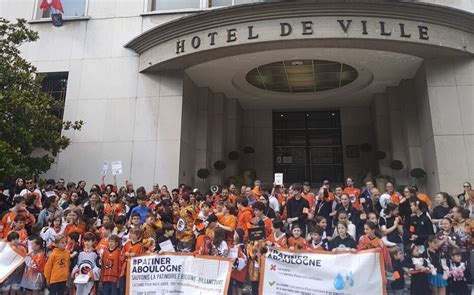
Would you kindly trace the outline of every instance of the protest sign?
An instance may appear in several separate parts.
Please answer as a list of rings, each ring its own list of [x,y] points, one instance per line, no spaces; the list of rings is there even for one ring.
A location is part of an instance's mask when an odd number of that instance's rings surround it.
[[[266,239],[266,236],[265,227],[261,226],[263,227],[257,227],[249,228],[248,231],[249,239],[250,241],[254,241]]]
[[[0,284],[21,265],[22,265],[24,261],[24,257],[22,253],[11,247],[8,242],[0,242]]]
[[[117,175],[122,174],[122,162],[120,161],[114,161],[111,163],[112,169],[112,173],[113,175]]]
[[[101,175],[104,176],[108,175],[107,174],[108,169],[109,165],[110,164],[106,161],[104,161],[102,167]]]
[[[259,294],[271,295],[284,294],[306,295],[327,294],[354,294],[375,295],[386,294],[383,261],[380,254],[380,250],[367,250],[356,252],[333,253],[329,252],[293,252],[271,249],[263,260],[262,270],[260,274],[260,283]]]
[[[275,185],[283,185],[283,173],[275,173],[274,176],[274,181]]]
[[[146,294],[226,294],[230,281],[230,276],[232,268],[231,259],[212,256],[193,256],[189,254],[172,253],[168,253],[164,255],[156,254],[134,257],[129,259],[127,278],[127,294],[133,295]]]

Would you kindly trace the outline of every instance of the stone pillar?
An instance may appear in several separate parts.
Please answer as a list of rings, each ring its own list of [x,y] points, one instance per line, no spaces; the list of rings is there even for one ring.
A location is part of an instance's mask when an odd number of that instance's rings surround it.
[[[426,95],[422,96],[423,107],[427,107],[430,113],[431,127],[426,126],[428,121],[421,122],[421,127],[429,132],[427,135],[423,134],[426,141],[434,146],[434,164],[428,176],[438,180],[431,183],[429,190],[432,195],[438,190],[446,191],[452,194],[459,193],[462,189],[462,181],[474,180],[474,118],[473,114],[474,108],[474,60],[471,56],[462,58],[444,58],[425,60],[424,69],[426,77]]]
[[[386,153],[386,159],[378,161],[379,171],[381,175],[391,175],[390,162],[391,157],[392,159],[391,133],[389,111],[388,95],[384,93],[380,94],[375,94],[373,107],[374,111],[374,121],[376,137],[376,150],[381,151]]]

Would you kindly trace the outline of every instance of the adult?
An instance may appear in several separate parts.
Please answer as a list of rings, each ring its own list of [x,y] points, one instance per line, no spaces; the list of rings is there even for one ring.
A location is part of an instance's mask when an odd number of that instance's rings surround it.
[[[37,187],[33,179],[32,178],[28,178],[26,181],[26,188],[24,189],[20,192],[20,196],[22,196],[26,198],[28,194],[34,194],[36,198],[35,204],[38,209],[42,209],[42,194],[40,190]]]
[[[467,191],[472,190],[472,186],[470,182],[464,182],[463,185],[463,192],[457,195],[457,204],[461,206],[464,206],[465,202],[467,198]]]
[[[269,197],[268,195],[264,193],[259,197],[259,201],[265,205],[265,207],[263,211],[263,214],[270,219],[272,219],[276,218],[276,214],[274,210],[270,207],[269,202]]]
[[[332,224],[332,216],[330,216],[332,210],[332,206],[333,200],[330,199],[329,193],[327,188],[323,186],[318,192],[318,200],[315,209],[315,215],[324,217],[329,224]]]
[[[234,232],[237,227],[237,218],[234,214],[234,209],[235,207],[230,202],[226,202],[224,206],[223,214],[217,214],[218,222],[216,223],[216,227],[221,228],[225,231],[227,244],[231,247],[234,245]]]
[[[315,196],[313,192],[311,192],[310,182],[304,182],[303,185],[303,189],[302,196],[309,202],[310,208],[314,208],[315,204]]]
[[[358,210],[360,210],[361,206],[359,200],[361,193],[360,189],[354,187],[354,182],[352,178],[350,177],[349,176],[346,180],[346,188],[345,186],[344,191],[350,198],[350,200],[353,206]]]
[[[272,187],[266,184],[265,184],[263,185],[262,186],[262,192],[264,196],[267,196],[265,198],[267,201],[266,205],[274,211],[274,215],[280,212],[280,205],[276,196],[275,197],[274,190],[275,185],[274,183]],[[276,218],[274,217],[268,217],[271,218]]]
[[[265,231],[266,237],[269,237],[271,233],[272,229],[272,220],[266,216],[265,216],[264,212],[266,208],[265,204],[261,202],[255,202],[252,206],[254,214],[254,218],[251,221],[252,226],[255,227],[264,227]]]
[[[251,206],[256,200],[256,196],[254,192],[251,188],[252,187],[246,187],[245,191],[245,195],[248,200],[248,205]]]
[[[380,230],[384,237],[382,239],[387,246],[397,246],[401,249],[403,249],[403,243],[402,239],[403,233],[403,226],[402,222],[401,217],[398,216],[398,207],[395,203],[390,203],[384,210],[383,216],[380,216],[378,223]]]
[[[372,195],[372,189],[375,187],[373,181],[369,180],[370,181],[366,181],[366,185],[364,190],[362,191],[361,196],[361,200],[362,198],[366,199],[370,199]]]
[[[435,207],[433,208],[431,216],[433,224],[438,225],[439,225],[440,221],[449,214],[451,209],[455,206],[455,202],[454,200],[448,193],[444,192],[438,192],[435,197]]]
[[[91,194],[89,198],[89,202],[85,205],[83,214],[84,216],[85,217],[89,219],[102,220],[104,215],[104,205],[101,203],[99,195],[95,194]]]
[[[383,209],[385,209],[387,204],[390,202],[394,203],[398,205],[400,204],[401,194],[396,191],[393,183],[391,182],[387,182],[385,186],[385,193],[383,193],[380,197],[380,203]]]
[[[451,215],[454,222],[454,232],[458,235],[460,239],[458,244],[462,254],[463,258],[466,259],[472,246],[472,231],[474,230],[474,226],[473,221],[469,219],[469,211],[460,206],[456,206],[452,209],[452,213]]]
[[[466,195],[467,197],[467,199],[465,199],[464,208],[470,212],[470,216],[469,217],[471,220],[474,219],[474,190],[469,190]]]
[[[67,188],[65,184],[65,180],[62,178],[60,178],[57,182],[54,188],[54,190],[57,196],[61,196],[62,194],[67,192]]]
[[[309,202],[302,197],[302,184],[296,183],[291,186],[289,190],[290,198],[287,202],[287,223],[291,226],[294,224],[298,224],[302,231],[302,236],[306,236],[306,223],[310,207]]]
[[[252,227],[251,223],[250,223],[253,217],[253,211],[251,207],[249,206],[247,198],[242,198],[242,197],[237,200],[238,215],[237,216],[238,222],[237,227],[243,230],[244,232],[244,240],[247,241],[248,239],[248,229]]]
[[[237,193],[235,184],[230,184],[228,189],[229,191],[229,201],[233,204],[234,208],[236,206],[237,196],[238,198],[238,193]]]
[[[78,183],[77,187],[77,191],[79,198],[79,202],[80,204],[84,204],[87,202],[89,195],[85,189],[86,185],[86,181],[82,180],[81,179]]]
[[[376,213],[377,215],[381,215],[381,213],[383,209],[381,205],[379,200],[381,195],[380,191],[376,188],[373,188],[371,191],[371,200],[372,205],[369,207],[369,211],[372,212]]]
[[[419,247],[420,252],[424,252],[424,246],[427,241],[429,236],[434,234],[433,225],[430,218],[426,212],[426,205],[416,197],[411,197],[409,201],[410,207],[412,213],[407,220],[405,220],[404,236],[404,240],[405,246],[411,242]]]
[[[9,189],[9,197],[8,201],[11,203],[14,197],[19,196],[24,189],[26,189],[26,185],[24,179],[22,178],[17,178],[15,182],[14,186]]]
[[[44,206],[45,208],[39,213],[37,223],[43,227],[44,227],[48,226],[49,222],[49,218],[54,215],[58,215],[62,216],[62,210],[58,205],[58,201],[56,196],[54,196],[47,198],[44,202]]]

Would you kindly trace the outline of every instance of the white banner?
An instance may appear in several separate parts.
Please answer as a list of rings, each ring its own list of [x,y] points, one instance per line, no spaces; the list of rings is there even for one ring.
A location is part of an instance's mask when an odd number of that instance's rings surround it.
[[[264,260],[263,267],[260,277],[260,283],[259,294],[270,295],[296,294],[303,295],[330,294],[336,295],[349,294],[379,295],[387,293],[384,285],[385,277],[385,271],[379,250],[368,250],[351,253],[315,252],[300,252],[296,253],[272,249]]]
[[[209,256],[195,256],[184,254],[174,254],[168,253],[161,255],[157,254],[135,257],[131,258],[129,261],[127,277],[127,294],[133,295],[184,294],[226,294],[229,285],[232,266],[231,259]]]

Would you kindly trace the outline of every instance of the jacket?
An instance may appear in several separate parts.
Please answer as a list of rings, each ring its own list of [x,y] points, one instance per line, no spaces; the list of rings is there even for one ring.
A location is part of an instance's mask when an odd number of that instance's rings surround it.
[[[69,276],[70,264],[70,253],[66,250],[60,250],[56,247],[52,252],[46,263],[44,273],[47,283],[50,284],[67,281]]]

